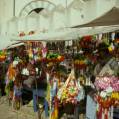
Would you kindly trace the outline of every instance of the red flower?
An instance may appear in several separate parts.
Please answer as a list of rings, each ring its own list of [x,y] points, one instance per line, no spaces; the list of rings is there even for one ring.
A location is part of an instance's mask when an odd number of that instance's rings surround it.
[[[91,41],[92,40],[92,36],[84,36],[83,39],[85,41]]]

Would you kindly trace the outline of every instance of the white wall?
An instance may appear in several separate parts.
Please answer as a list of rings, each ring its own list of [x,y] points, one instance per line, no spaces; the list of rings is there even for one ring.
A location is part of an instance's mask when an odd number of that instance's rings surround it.
[[[117,0],[89,0],[89,1],[85,3],[86,4],[82,7],[82,11],[78,10],[78,11],[74,9],[72,11],[72,7],[69,11],[69,19],[68,23],[69,22],[71,26],[73,26],[85,23],[90,21],[101,15],[105,12],[107,11],[115,5],[115,1]],[[4,28],[1,29],[3,29],[2,31],[3,33],[6,28],[7,30],[7,25],[4,25],[4,23],[5,23],[12,18],[13,14],[13,0],[0,0],[0,25],[1,23]],[[24,7],[27,4],[33,0],[15,0],[16,2],[16,13],[15,11],[16,16],[19,16],[20,12]],[[63,5],[63,3],[65,0],[49,0],[49,1],[54,3],[56,5],[62,4],[65,8],[66,4],[65,2]],[[68,5],[74,0],[67,0],[68,1]],[[81,17],[83,14],[84,18]]]
[[[95,18],[97,11],[96,13],[97,9],[97,5],[96,2],[98,1],[95,0],[92,0],[88,1],[85,3],[81,5],[81,10],[82,8],[81,12],[79,8],[79,10],[77,10],[77,14],[75,13],[71,13],[73,14],[71,24],[73,26],[83,24],[90,21]]]
[[[13,16],[13,0],[0,0],[0,23],[6,22],[8,20]],[[8,1],[9,1],[9,2],[8,3]]]
[[[105,13],[113,7],[111,6],[115,6],[116,0],[101,0],[97,0],[97,6],[96,4],[97,8],[96,12],[97,11],[96,17],[101,15]],[[118,2],[119,0],[117,0]]]
[[[84,24],[89,22],[93,20],[102,15],[108,11],[114,6],[115,6],[116,0],[90,0],[91,1],[87,1],[82,8],[82,13],[84,17],[85,18],[81,18],[80,10],[78,14],[79,15],[75,14],[73,16],[71,25],[72,25],[76,26],[74,25]],[[118,2],[119,0],[117,0]]]
[[[20,16],[19,15],[21,11],[25,6],[26,5],[30,2],[34,0],[16,0],[16,16]]]

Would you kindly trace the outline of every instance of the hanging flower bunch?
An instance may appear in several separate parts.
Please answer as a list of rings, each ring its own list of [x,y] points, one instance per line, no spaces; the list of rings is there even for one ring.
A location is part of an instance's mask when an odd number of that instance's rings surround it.
[[[50,53],[48,54],[47,55],[46,60],[49,62],[60,62],[64,61],[64,56],[61,55],[57,53]]]
[[[13,81],[14,80],[15,80],[16,71],[13,65],[13,63],[11,63],[8,68],[8,73],[7,71],[8,79]]]
[[[0,62],[5,61],[7,57],[7,52],[3,50],[1,50],[0,53]]]
[[[88,59],[82,54],[76,54],[74,57],[74,66],[81,69],[86,68],[86,67],[88,64]]]
[[[96,39],[95,41],[96,37],[94,36],[92,36],[88,35],[90,36],[85,36],[80,39],[79,44],[80,49],[83,51],[83,55],[85,56],[85,60],[87,58],[89,60],[94,63],[96,62],[96,58],[97,58],[94,52],[95,50],[96,52]],[[80,57],[81,57],[81,56],[80,55]]]
[[[82,37],[83,41],[90,42],[91,41],[93,37],[89,35],[90,36],[86,36]]]
[[[47,51],[46,48],[44,48],[42,43],[40,42],[27,42],[26,44],[26,48],[28,55],[31,60],[40,61],[44,60],[43,59],[44,54],[48,52]]]
[[[91,48],[89,49],[94,48],[95,44],[94,46],[95,42],[94,43],[95,36],[85,36],[83,37],[82,37],[79,43],[80,43],[80,47],[83,48]]]
[[[17,57],[16,57],[13,62],[9,65],[7,75],[9,80],[15,81],[13,80],[15,80],[16,72],[17,74],[16,66],[21,62],[23,61]]]

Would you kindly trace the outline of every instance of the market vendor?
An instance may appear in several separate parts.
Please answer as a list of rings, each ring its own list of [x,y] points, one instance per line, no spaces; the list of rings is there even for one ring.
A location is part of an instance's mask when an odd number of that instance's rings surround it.
[[[28,67],[29,72],[29,76],[25,83],[27,84],[29,82],[28,86],[32,89],[33,97],[33,104],[34,112],[38,112],[39,110],[38,104],[39,100],[38,102],[39,99],[43,99],[43,106],[45,110],[45,114],[47,118],[48,116],[48,104],[45,98],[46,96],[47,83],[46,78],[46,74],[44,70],[42,68],[40,72],[42,73],[38,74],[37,73],[36,69],[35,64],[29,63],[27,69]]]
[[[97,47],[98,54],[97,52],[98,56],[98,58],[97,56],[98,60],[96,67],[95,65],[94,71],[94,75],[97,76],[100,72],[101,70],[110,59],[111,58],[111,54],[109,53],[108,46],[106,43],[100,43]]]

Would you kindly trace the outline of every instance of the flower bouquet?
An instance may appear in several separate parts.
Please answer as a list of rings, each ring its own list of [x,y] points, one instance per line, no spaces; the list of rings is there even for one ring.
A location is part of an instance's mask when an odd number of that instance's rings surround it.
[[[5,61],[7,57],[7,55],[5,51],[0,51],[0,62]]]
[[[103,116],[106,119],[110,118],[112,116],[109,116],[109,113],[112,106],[116,106],[119,105],[119,92],[118,94],[119,88],[119,78],[114,76],[99,76],[97,77],[96,78],[95,84],[96,88],[100,91],[99,92],[97,95],[97,100],[96,100],[98,105],[97,118],[98,119],[102,118]]]
[[[88,59],[82,54],[76,54],[74,57],[74,65],[76,68],[83,69],[87,67],[88,63]]]
[[[119,104],[119,92],[113,92],[111,96],[111,100],[112,100],[114,106],[118,106]]]
[[[96,77],[95,85],[97,89],[105,90],[110,87],[115,91],[119,91],[119,78],[114,76],[100,76]]]
[[[79,92],[79,91],[76,80],[74,76],[74,75],[73,71],[72,71],[68,78],[63,86],[64,87],[60,87],[62,88],[58,91],[61,91],[57,93],[61,95],[58,95],[59,100],[60,98],[61,103],[67,104],[68,103],[76,104],[77,102],[77,98],[76,98]]]
[[[47,62],[60,62],[64,61],[64,56],[61,55],[57,53],[49,53],[46,58]]]

